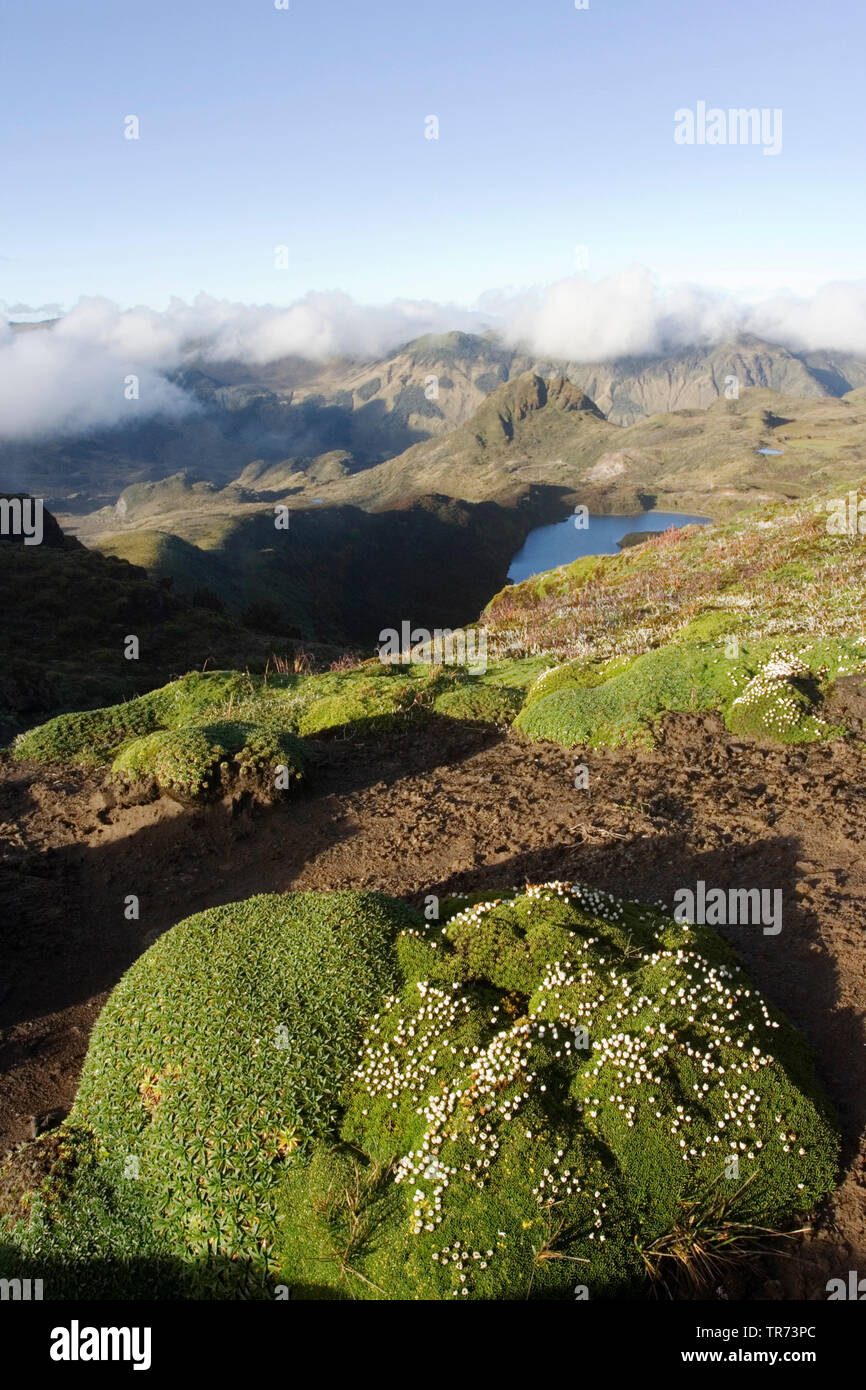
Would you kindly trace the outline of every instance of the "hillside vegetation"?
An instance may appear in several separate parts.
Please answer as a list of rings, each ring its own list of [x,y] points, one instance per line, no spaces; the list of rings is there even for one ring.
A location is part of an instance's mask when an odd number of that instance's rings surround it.
[[[525,372],[492,390],[466,422],[373,466],[360,467],[345,451],[251,463],[226,487],[199,480],[189,471],[127,487],[115,505],[69,520],[85,543],[146,568],[153,577],[171,580],[179,593],[212,590],[242,622],[249,607],[268,604],[270,626],[294,638],[371,646],[380,628],[422,611],[428,627],[467,623],[504,580],[511,560],[533,526],[556,520],[577,503],[596,513],[638,513],[649,507],[726,518],[760,502],[801,499],[820,489],[844,492],[863,476],[866,387],[839,396],[787,397],[758,386],[742,390],[738,399],[714,398],[708,409],[681,409],[622,427],[608,421],[581,388],[565,378]],[[274,525],[277,505],[289,509],[285,530]]]
[[[270,652],[291,653],[294,645],[283,631],[252,632],[213,605],[214,596],[191,585],[192,598],[173,593],[170,579],[157,580],[135,564],[90,550],[61,532],[49,511],[44,512],[46,535],[42,545],[30,546],[0,540],[0,740],[23,723],[58,709],[79,709],[125,699],[156,687],[196,665],[264,665]],[[125,658],[127,636],[139,638],[139,659]]]
[[[654,909],[557,882],[480,901],[443,904],[442,921],[430,922],[394,899],[350,892],[259,897],[202,913],[174,927],[137,961],[115,988],[94,1031],[74,1110],[59,1133],[57,1163],[22,1220],[7,1220],[3,1273],[50,1270],[50,1296],[272,1297],[280,1284],[298,1298],[433,1299],[603,1298],[637,1291],[675,1255],[692,1278],[716,1272],[715,1255],[745,1252],[813,1207],[835,1185],[837,1129],[803,1042],[752,986],[729,949],[710,929],[677,924]],[[688,1228],[697,1219],[708,1260],[702,1271],[690,1260]]]
[[[536,681],[516,722],[528,735],[574,745],[598,745],[650,739],[652,721],[667,711],[718,710],[733,731],[790,742],[826,737],[844,730],[825,721],[821,706],[837,678],[866,668],[866,578],[861,537],[830,534],[826,496],[797,505],[764,507],[745,517],[710,526],[670,530],[616,556],[588,557],[502,590],[482,614],[492,652],[507,659],[555,654],[561,664]]]
[[[205,781],[213,788],[226,760],[251,761],[260,775],[294,755],[289,739],[391,726],[433,714],[515,726],[531,738],[584,747],[651,741],[653,724],[667,712],[717,711],[732,732],[788,743],[830,738],[847,732],[828,706],[838,679],[866,669],[866,575],[860,537],[830,533],[826,496],[796,504],[771,506],[713,526],[671,530],[613,556],[588,557],[500,591],[481,616],[490,658],[485,674],[472,674],[464,667],[431,665],[418,650],[411,665],[386,665],[374,660],[327,673],[254,676],[228,672],[201,673],[116,707],[60,717],[18,738],[15,755],[49,761],[113,764],[119,774],[155,777],[163,788],[192,786],[203,763],[210,769]]]
[[[547,664],[544,659],[498,664],[478,677],[458,668],[432,667],[426,664],[386,665],[375,659],[346,670],[314,675],[300,673],[256,675],[229,671],[193,673],[145,695],[114,706],[59,716],[17,737],[11,747],[13,757],[57,764],[110,767],[117,780],[128,787],[151,783],[181,800],[204,800],[239,782],[265,796],[269,789],[288,790],[307,775],[311,758],[302,740],[332,733],[347,737],[407,725],[429,714],[509,725],[522,704],[526,688]]]
[[[550,503],[538,506],[530,496],[517,508],[489,502],[471,504],[433,493],[385,512],[368,512],[355,505],[314,506],[291,489],[256,505],[239,504],[234,489],[202,493],[187,478],[172,478],[138,492],[129,502],[124,530],[113,508],[107,533],[87,534],[88,544],[141,565],[187,594],[205,586],[242,618],[252,606],[266,605],[272,628],[308,642],[353,643],[371,650],[380,631],[414,614],[430,628],[469,621],[506,577],[510,560],[533,526],[554,516]],[[285,529],[275,527],[275,500],[289,508]]]

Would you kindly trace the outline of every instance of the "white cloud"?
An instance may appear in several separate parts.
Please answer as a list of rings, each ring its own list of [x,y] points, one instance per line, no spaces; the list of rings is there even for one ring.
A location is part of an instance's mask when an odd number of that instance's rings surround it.
[[[503,307],[504,335],[511,341],[525,343],[533,353],[576,361],[598,362],[629,355],[649,355],[689,345],[719,341],[738,331],[738,310],[733,300],[698,289],[676,289],[661,293],[649,271],[639,265],[599,282],[587,276],[574,276],[525,294]]]
[[[288,308],[236,304],[200,295],[190,304],[174,299],[162,313],[141,307],[123,310],[104,298],[84,298],[49,329],[14,332],[5,318],[0,318],[0,438],[39,438],[128,423],[134,410],[138,417],[157,414],[180,415],[197,407],[193,399],[161,374],[184,365],[238,359],[254,366],[295,355],[321,362],[338,355],[372,359],[422,334],[459,327],[478,329],[483,325],[478,313],[427,302],[398,301],[386,306],[364,307],[342,293],[312,294]],[[139,377],[139,399],[130,401],[124,391],[128,375]]]
[[[480,314],[451,305],[441,305],[428,301],[397,300],[382,306],[363,306],[342,292],[313,292],[287,308],[229,303],[200,294],[190,306],[174,300],[166,313],[183,342],[200,341],[205,360],[237,359],[258,365],[289,356],[299,356],[319,361],[342,355],[363,359],[374,358],[422,334],[461,328],[477,331],[482,325]]]
[[[692,286],[661,288],[645,267],[634,267],[599,282],[584,276],[571,277],[500,304],[505,338],[525,343],[533,352],[574,361],[603,361],[630,355],[651,355],[721,343],[745,332],[797,351],[824,349],[866,355],[866,284],[858,282],[830,283],[806,298],[783,293],[758,303],[744,303],[731,294]]]
[[[201,295],[190,303],[174,299],[164,312],[141,307],[125,310],[102,298],[83,298],[50,329],[14,332],[0,316],[0,438],[41,438],[126,423],[132,415],[181,414],[195,408],[193,400],[163,375],[185,363],[238,359],[254,367],[293,355],[319,361],[342,355],[365,360],[376,359],[423,333],[496,328],[506,343],[523,346],[539,357],[591,362],[632,355],[650,355],[721,342],[745,331],[797,350],[824,348],[866,356],[866,283],[830,283],[807,298],[783,294],[749,305],[726,293],[693,287],[661,287],[646,268],[633,267],[601,281],[578,275],[539,289],[485,295],[474,310],[424,301],[398,300],[384,306],[363,306],[342,292],[312,293],[289,307],[249,306]],[[139,378],[139,401],[127,400],[124,381],[132,373]],[[7,317],[26,317],[7,308]]]
[[[746,320],[747,330],[774,342],[781,342],[795,350],[829,349],[859,355],[866,355],[866,282],[833,282],[824,286],[808,297],[776,296],[756,306]]]
[[[157,413],[177,414],[195,407],[190,398],[161,374],[178,360],[174,337],[158,315],[138,312],[127,316],[106,301],[87,299],[49,329],[14,333],[4,320],[0,343],[0,437],[26,439],[80,433],[129,420],[134,410],[139,418]],[[138,376],[139,400],[127,400],[124,386],[129,375]]]

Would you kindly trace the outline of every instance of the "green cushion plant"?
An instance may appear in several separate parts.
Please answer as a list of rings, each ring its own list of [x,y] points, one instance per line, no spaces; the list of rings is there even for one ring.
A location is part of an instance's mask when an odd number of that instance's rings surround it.
[[[405,981],[368,1028],[360,1061],[345,1092],[341,1144],[321,1144],[309,1163],[287,1172],[283,1186],[282,1277],[290,1283],[314,1280],[335,1296],[399,1299],[573,1297],[576,1285],[594,1298],[635,1293],[693,1211],[701,1209],[705,1242],[747,1249],[763,1228],[778,1229],[820,1200],[834,1185],[839,1139],[802,1041],[754,989],[721,939],[707,928],[682,926],[659,912],[578,887],[550,884],[463,908],[442,927],[421,926],[401,937],[398,947]]]
[[[13,1233],[20,1261],[64,1263],[80,1297],[148,1230],[146,1248],[175,1288],[192,1296],[267,1297],[282,1283],[301,1297],[441,1300],[600,1297],[639,1294],[669,1258],[689,1271],[695,1222],[712,1271],[714,1252],[745,1252],[811,1210],[836,1184],[838,1131],[803,1040],[759,994],[720,937],[708,928],[677,923],[663,912],[575,885],[552,883],[487,900],[443,903],[443,923],[430,923],[401,903],[372,894],[306,894],[256,898],[194,916],[162,937],[118,984],[96,1026],[67,1134],[79,1162],[35,1199],[31,1218]]]
[[[668,712],[718,711],[731,731],[785,743],[810,742],[845,732],[821,719],[820,704],[836,677],[846,671],[863,669],[864,645],[857,639],[832,639],[821,641],[791,641],[780,651],[772,639],[731,648],[736,654],[729,657],[722,635],[714,642],[677,640],[633,658],[617,658],[607,663],[576,659],[542,676],[533,685],[515,723],[528,737],[588,747],[652,742],[652,724]]]
[[[409,908],[373,893],[265,895],[198,914],[167,932],[134,964],[113,991],[95,1027],[68,1129],[71,1152],[69,1172],[36,1199],[32,1219],[19,1234],[20,1251],[32,1260],[65,1261],[78,1294],[100,1285],[99,1263],[113,1263],[133,1245],[143,1221],[150,1233],[143,1252],[187,1267],[186,1292],[195,1296],[256,1296],[271,1273],[277,1233],[276,1190],[285,1167],[299,1160],[317,1137],[334,1132],[339,1116],[339,1092],[357,1057],[363,1021],[400,978],[392,947],[396,930],[415,921]]]
[[[260,778],[275,787],[279,776],[284,790],[305,778],[310,759],[303,741],[292,734],[243,721],[220,721],[213,724],[181,729],[160,730],[129,742],[114,759],[112,770],[122,780],[133,783],[144,778],[153,778],[161,789],[182,802],[200,801],[216,794],[227,780]]]

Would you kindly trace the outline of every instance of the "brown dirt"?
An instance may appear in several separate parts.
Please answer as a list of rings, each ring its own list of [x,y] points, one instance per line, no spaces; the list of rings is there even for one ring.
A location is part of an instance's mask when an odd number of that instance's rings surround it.
[[[0,1152],[50,1126],[70,1107],[93,1020],[119,975],[158,934],[192,912],[257,893],[295,889],[375,888],[410,900],[557,878],[587,882],[621,895],[672,904],[674,889],[702,878],[711,886],[782,888],[785,924],[777,937],[749,927],[725,929],[760,987],[810,1039],[826,1087],[839,1112],[844,1136],[844,1182],[813,1230],[782,1254],[755,1264],[748,1285],[730,1284],[730,1297],[826,1298],[826,1279],[866,1267],[866,878],[862,858],[866,765],[858,739],[787,750],[734,739],[715,717],[671,716],[658,729],[656,748],[581,754],[591,776],[588,792],[573,788],[574,754],[481,727],[436,720],[384,739],[324,742],[313,790],[275,807],[222,804],[191,812],[164,798],[139,806],[106,806],[97,775],[12,764],[0,766],[0,909],[7,966],[0,987]],[[140,898],[141,921],[124,919],[126,895]],[[866,708],[861,687],[842,692],[853,712]]]

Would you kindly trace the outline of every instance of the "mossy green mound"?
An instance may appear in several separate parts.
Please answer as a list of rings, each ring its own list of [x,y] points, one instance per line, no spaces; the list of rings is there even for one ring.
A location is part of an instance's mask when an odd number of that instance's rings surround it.
[[[459,668],[416,664],[400,666],[371,661],[349,669],[320,674],[292,673],[261,677],[233,671],[194,672],[134,700],[101,709],[59,716],[16,737],[11,750],[15,758],[95,767],[113,761],[117,772],[156,776],[162,785],[176,784],[179,788],[212,785],[216,768],[226,755],[252,767],[289,763],[291,769],[304,752],[296,736],[313,737],[334,733],[349,737],[393,728],[432,711],[447,717],[509,724],[522,703],[526,690],[549,662],[547,658],[499,663],[480,675]],[[212,746],[212,756],[206,755],[200,735]],[[166,739],[166,731],[180,735]],[[206,757],[206,775],[200,772]]]
[[[519,690],[474,684],[466,684],[437,696],[434,703],[434,711],[449,718],[490,723],[502,727],[510,726],[523,704],[523,695]]]
[[[11,1232],[19,1270],[52,1267],[57,1293],[101,1294],[110,1269],[114,1296],[143,1297],[141,1274],[116,1274],[133,1251],[148,1256],[166,1286],[184,1296],[268,1297],[283,1283],[297,1296],[390,1299],[503,1299],[601,1297],[641,1291],[647,1262],[689,1216],[703,1209],[705,1241],[744,1241],[759,1228],[779,1229],[808,1211],[835,1186],[839,1136],[802,1039],[765,1003],[716,933],[586,889],[551,883],[490,901],[453,903],[444,928],[377,894],[336,893],[262,897],[203,913],[175,927],[132,967],[111,996],[94,1032],[67,1135],[71,1165],[34,1199],[32,1216]]]
[[[216,790],[219,784],[220,762],[226,751],[221,745],[209,739],[202,730],[160,730],[133,740],[113,762],[113,771],[126,774],[132,780],[153,776],[162,790],[184,798],[199,799]]]
[[[311,736],[338,729],[349,730],[363,728],[369,731],[393,727],[400,716],[417,707],[415,685],[410,681],[379,673],[374,676],[342,682],[343,688],[333,693],[320,693],[299,716],[298,729],[302,735]]]
[[[652,741],[652,724],[668,712],[718,711],[731,731],[785,743],[809,742],[843,733],[841,727],[829,725],[820,715],[821,702],[838,674],[864,666],[864,643],[856,639],[790,642],[782,652],[769,640],[741,646],[720,637],[716,642],[678,640],[634,658],[620,657],[606,663],[576,660],[558,667],[536,680],[515,723],[530,738],[591,747]]]
[[[299,1161],[314,1140],[336,1129],[339,1091],[357,1059],[362,1023],[399,979],[392,943],[397,929],[416,922],[416,915],[399,903],[371,893],[268,895],[202,913],[174,927],[134,964],[114,990],[95,1027],[70,1121],[76,1160],[70,1179],[36,1201],[30,1228],[19,1235],[22,1252],[34,1260],[67,1260],[79,1297],[100,1278],[96,1263],[111,1263],[135,1245],[142,1225],[151,1231],[144,1252],[188,1264],[192,1293],[255,1294],[272,1268],[277,1229],[276,1189],[287,1165]]]
[[[160,730],[186,726],[239,700],[253,686],[255,679],[236,672],[217,671],[190,674],[163,687],[123,703],[83,712],[60,715],[18,736],[12,750],[16,757],[43,762],[74,763],[81,765],[98,765],[107,761],[132,739]]]
[[[654,912],[576,888],[550,884],[519,896],[471,906],[441,929],[417,929],[398,944],[406,984],[387,1000],[366,1034],[361,1060],[345,1093],[341,1145],[320,1144],[309,1163],[287,1172],[282,1193],[281,1279],[323,1286],[334,1296],[397,1299],[511,1299],[615,1296],[638,1289],[653,1251],[701,1203],[707,1212],[705,1238],[727,1240],[736,1220],[742,1240],[759,1227],[778,1228],[812,1206],[834,1186],[839,1139],[800,1038],[761,999],[720,939],[708,929],[682,926]]]
[[[160,712],[158,702],[149,694],[128,702],[91,711],[60,715],[18,736],[12,746],[15,757],[42,762],[73,763],[86,766],[104,763],[124,740],[149,734],[160,727]]]
[[[225,783],[257,779],[272,787],[285,790],[306,776],[310,760],[302,740],[290,734],[243,721],[221,721],[214,724],[183,729],[159,730],[136,739],[126,745],[113,762],[112,771],[130,782],[152,777],[162,790],[183,801],[199,801],[217,793]]]
[[[813,657],[811,662],[789,652],[773,654],[746,683],[726,710],[726,724],[734,732],[791,743],[807,742],[845,732],[840,726],[828,724],[819,714],[820,696],[827,683],[828,668]],[[837,657],[835,675],[842,663]]]

